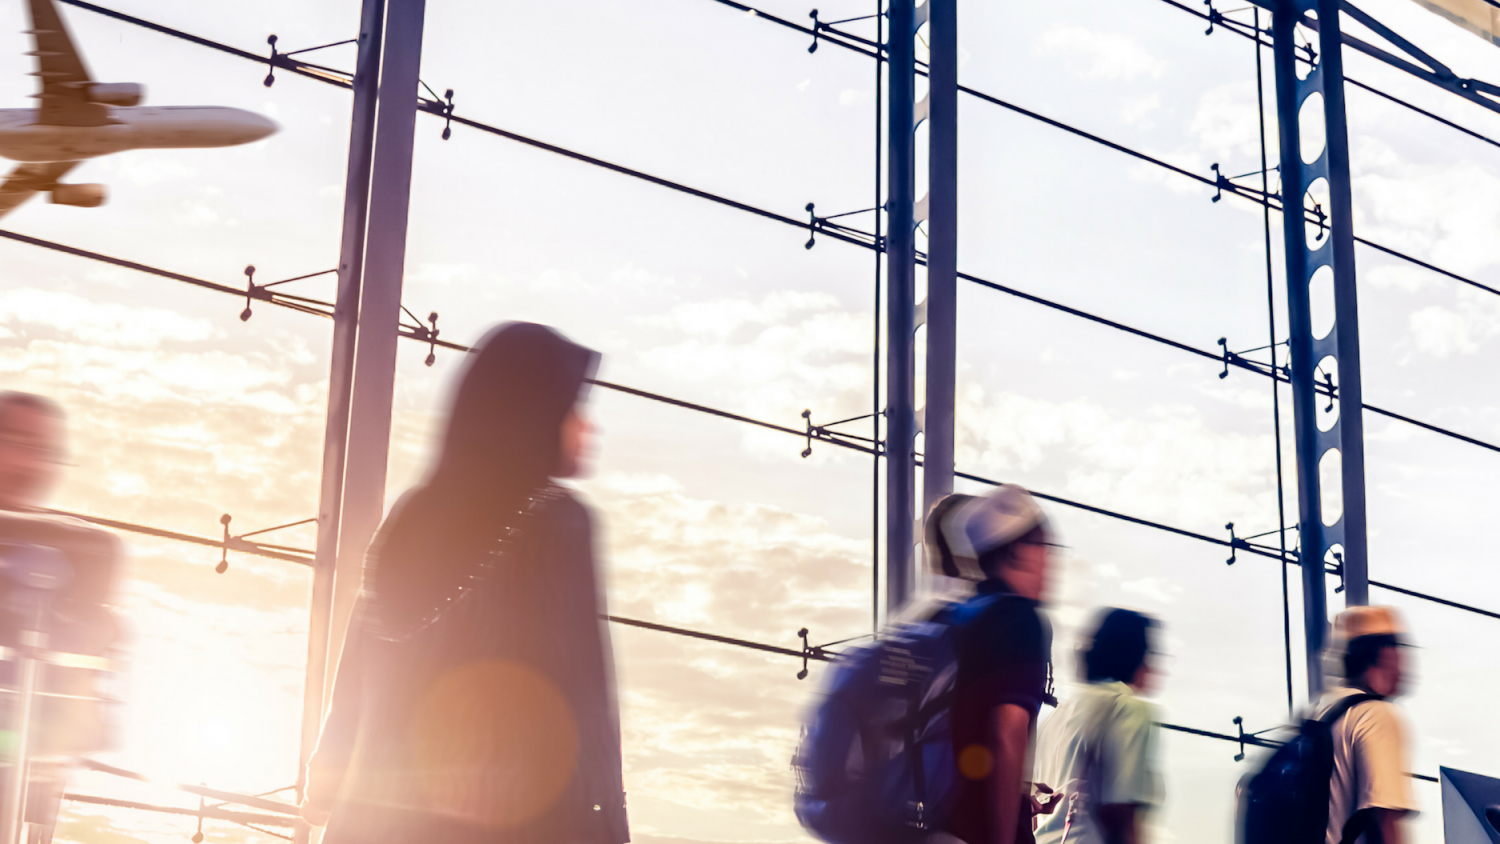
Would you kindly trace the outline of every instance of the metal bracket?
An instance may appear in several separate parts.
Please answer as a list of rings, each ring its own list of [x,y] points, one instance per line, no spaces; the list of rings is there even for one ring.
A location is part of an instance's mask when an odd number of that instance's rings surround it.
[[[1247,744],[1254,746],[1263,746],[1264,741],[1257,741],[1262,734],[1279,728],[1274,727],[1251,733],[1244,732],[1242,717],[1237,716],[1232,720],[1237,729],[1237,742],[1239,746],[1239,752],[1234,756],[1234,761],[1239,762],[1245,760],[1245,748]]]
[[[424,102],[419,100],[419,108],[444,118],[444,128],[440,137],[445,141],[451,139],[451,122],[454,112],[454,90],[450,88],[445,91],[444,97],[439,98],[436,93],[426,82],[419,79],[419,83],[432,97],[431,101]]]
[[[255,265],[247,265],[244,272],[247,279],[246,298],[246,306],[240,315],[241,321],[247,321],[253,316],[252,307],[252,300],[272,301],[272,294],[265,292],[276,286],[328,274],[337,273],[338,269],[333,269],[311,273],[263,285],[256,284],[253,279],[256,272]]]
[[[817,52],[819,44],[819,33],[824,30],[833,31],[834,26],[841,24],[882,17],[885,13],[862,16],[829,22],[819,21],[819,13],[818,9],[812,9],[809,15],[813,22],[811,27],[813,39],[807,50],[809,54]]]
[[[801,415],[805,422],[806,447],[800,454],[805,459],[811,455],[813,440],[837,443],[847,443],[851,441],[858,441],[878,453],[881,444],[872,438],[828,430],[831,427],[872,418],[878,414],[867,414],[817,426],[812,422],[810,409],[805,409]]]
[[[1326,573],[1338,574],[1340,585],[1334,589],[1335,594],[1343,593],[1346,585],[1345,580],[1345,569],[1342,551],[1332,551],[1331,555],[1334,559],[1334,564],[1325,566]]]
[[[411,311],[402,305],[402,310],[411,317],[415,325],[410,328],[411,336],[415,339],[429,343],[429,353],[424,362],[426,366],[430,367],[434,365],[436,359],[435,350],[440,332],[436,325],[439,317],[437,312],[431,312],[426,320],[430,325],[424,326]]]
[[[294,66],[284,60],[291,56],[341,45],[358,43],[358,39],[349,39],[285,53],[280,53],[277,48],[278,36],[273,34],[268,37],[267,42],[271,49],[270,56],[268,60],[269,69],[268,74],[263,83],[265,87],[273,87],[275,80],[274,73],[279,61],[284,68]],[[338,73],[342,72],[316,66],[320,70]]]
[[[1218,162],[1211,164],[1210,168],[1214,175],[1215,194],[1210,201],[1216,203],[1221,200],[1224,189],[1228,188],[1231,193],[1254,198],[1263,203],[1268,202],[1271,195],[1257,189],[1238,184],[1233,180],[1259,175],[1263,173],[1280,171],[1280,165],[1263,170],[1255,170],[1232,177],[1226,177],[1220,169]]]
[[[1205,35],[1212,35],[1215,24],[1224,24],[1224,17],[1218,10],[1214,8],[1212,0],[1204,0],[1204,5],[1208,6],[1208,13],[1209,25],[1207,30],[1205,30]]]
[[[809,214],[808,226],[809,238],[803,247],[810,250],[816,245],[815,236],[818,231],[835,232],[856,238],[863,242],[874,245],[877,251],[883,251],[883,242],[873,234],[837,223],[829,222],[839,218],[881,210],[879,207],[868,208],[821,217],[815,214],[815,203],[809,202],[804,208]]]
[[[254,531],[232,537],[229,527],[232,521],[232,516],[226,513],[221,516],[219,521],[223,528],[223,538],[221,544],[221,559],[215,567],[216,573],[223,574],[229,569],[227,554],[229,550],[239,550],[243,551],[261,548],[282,551],[299,551],[300,549],[283,546],[247,542],[246,540],[250,537],[316,522],[316,517]]]
[[[1281,548],[1252,542],[1250,540],[1281,533],[1282,529],[1274,529],[1253,535],[1247,536],[1236,536],[1234,522],[1225,524],[1225,528],[1230,534],[1230,542],[1231,556],[1226,561],[1226,565],[1234,565],[1237,561],[1237,550],[1243,550],[1268,553],[1281,556]],[[1296,557],[1296,551],[1286,551],[1288,557]],[[1286,530],[1298,530],[1296,525],[1286,527]]]
[[[875,637],[875,633],[865,633],[816,646],[809,645],[809,630],[804,627],[799,630],[797,635],[802,639],[802,654],[803,666],[796,676],[800,680],[807,678],[809,671],[809,664],[810,660],[827,661],[832,661],[838,657],[838,652],[828,651],[831,647],[864,638]]]
[[[1221,360],[1224,368],[1218,376],[1221,380],[1228,377],[1231,365],[1238,367],[1245,368],[1275,377],[1290,376],[1289,364],[1273,368],[1271,364],[1247,358],[1244,355],[1273,348],[1272,345],[1263,346],[1237,353],[1227,350],[1227,338],[1221,338],[1216,342],[1221,348]],[[1288,345],[1286,340],[1273,345],[1278,346]]]

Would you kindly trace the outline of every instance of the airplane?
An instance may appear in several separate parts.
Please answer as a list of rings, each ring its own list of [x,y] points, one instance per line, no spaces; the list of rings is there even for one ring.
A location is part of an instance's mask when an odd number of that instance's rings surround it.
[[[226,147],[254,142],[275,133],[279,127],[273,121],[252,112],[228,107],[141,106],[145,87],[136,83],[97,83],[91,78],[52,0],[28,0],[35,50],[27,55],[37,58],[37,76],[41,83],[38,109],[0,109],[0,156],[21,162],[0,185],[0,218],[37,193],[48,193],[53,204],[96,208],[107,198],[105,185],[66,183],[59,181],[85,159],[134,149],[197,148]]]

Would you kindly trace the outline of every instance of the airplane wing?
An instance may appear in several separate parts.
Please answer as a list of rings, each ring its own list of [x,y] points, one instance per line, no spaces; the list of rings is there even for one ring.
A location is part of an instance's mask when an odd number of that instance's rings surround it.
[[[88,101],[90,77],[66,27],[52,0],[28,0],[35,50],[30,54],[38,59],[36,75],[41,82],[39,117],[42,124],[65,126],[96,126],[111,123],[106,106]]]
[[[16,167],[0,185],[0,217],[22,204],[34,194],[40,191],[50,190],[60,178],[77,166],[78,162],[51,162],[47,163],[24,163]]]

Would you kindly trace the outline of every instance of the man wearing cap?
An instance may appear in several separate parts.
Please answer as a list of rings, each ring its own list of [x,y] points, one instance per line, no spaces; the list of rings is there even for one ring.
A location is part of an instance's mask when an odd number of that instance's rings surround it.
[[[1036,808],[1029,794],[1030,749],[1038,712],[1048,693],[1051,629],[1037,608],[1047,593],[1050,559],[1046,519],[1032,497],[1019,486],[1005,485],[957,507],[942,517],[943,525],[928,525],[928,535],[940,534],[950,548],[943,562],[944,573],[975,581],[979,595],[995,595],[999,599],[961,629],[957,642],[958,664],[951,718],[960,778],[958,800],[946,831],[967,844],[1021,844],[1032,841],[1032,813]]]
[[[1332,686],[1312,713],[1319,718],[1339,700],[1357,694],[1374,698],[1354,705],[1333,725],[1334,767],[1330,785],[1330,810],[1325,844],[1403,844],[1406,840],[1400,819],[1417,810],[1408,772],[1407,732],[1401,712],[1390,700],[1402,693],[1404,682],[1403,627],[1394,609],[1380,606],[1362,606],[1348,608],[1336,618],[1325,670]]]

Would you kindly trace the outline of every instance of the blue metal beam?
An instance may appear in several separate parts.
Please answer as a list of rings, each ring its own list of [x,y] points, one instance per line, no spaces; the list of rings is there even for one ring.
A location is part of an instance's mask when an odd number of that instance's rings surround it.
[[[913,0],[892,0],[889,10],[888,73],[888,163],[887,308],[886,499],[886,604],[888,617],[898,612],[911,596],[914,577],[913,552],[914,541],[913,522],[915,503],[915,361],[913,329],[915,314],[915,172],[914,115],[916,18]]]
[[[957,171],[958,49],[957,0],[928,0],[930,49],[927,124],[929,143],[927,215],[927,298],[918,313],[926,316],[926,369],[924,405],[918,418],[923,437],[923,514],[953,490],[955,435],[957,241]]]
[[[1357,50],[1371,57],[1490,110],[1500,112],[1500,86],[1484,81],[1460,76],[1406,39],[1347,0],[1342,0],[1336,5],[1339,9],[1373,31],[1415,61],[1410,61],[1361,39],[1347,34],[1335,22],[1336,34],[1331,41]],[[1302,12],[1314,5],[1300,0],[1284,0],[1286,4],[1297,9],[1292,13],[1300,24],[1316,32],[1325,16],[1320,13],[1318,19],[1303,17]],[[1250,0],[1255,5],[1278,14],[1283,6],[1283,0]],[[1218,15],[1218,11],[1210,9],[1212,15]],[[1326,42],[1320,41],[1320,50]]]
[[[1289,0],[1273,13],[1273,52],[1280,144],[1286,277],[1290,323],[1290,362],[1298,472],[1299,516],[1309,696],[1315,697],[1322,689],[1321,654],[1328,622],[1324,562],[1342,566],[1349,604],[1366,604],[1368,595],[1361,387],[1348,143],[1339,19],[1339,0]],[[1298,79],[1295,29],[1306,11],[1315,11],[1321,23],[1318,58],[1305,79]],[[1334,299],[1334,327],[1322,338],[1313,336],[1311,284],[1319,271],[1330,273]],[[1327,145],[1321,150],[1304,150],[1301,143],[1303,107],[1315,94],[1320,96]],[[1301,209],[1312,202],[1307,193],[1320,180],[1326,180],[1330,205],[1327,228],[1319,227],[1311,241]],[[1338,481],[1343,513],[1330,525],[1324,523],[1327,490],[1321,485],[1324,460],[1339,458]],[[1337,396],[1328,400],[1336,414],[1321,407],[1316,389],[1320,372],[1325,380],[1337,378]]]

